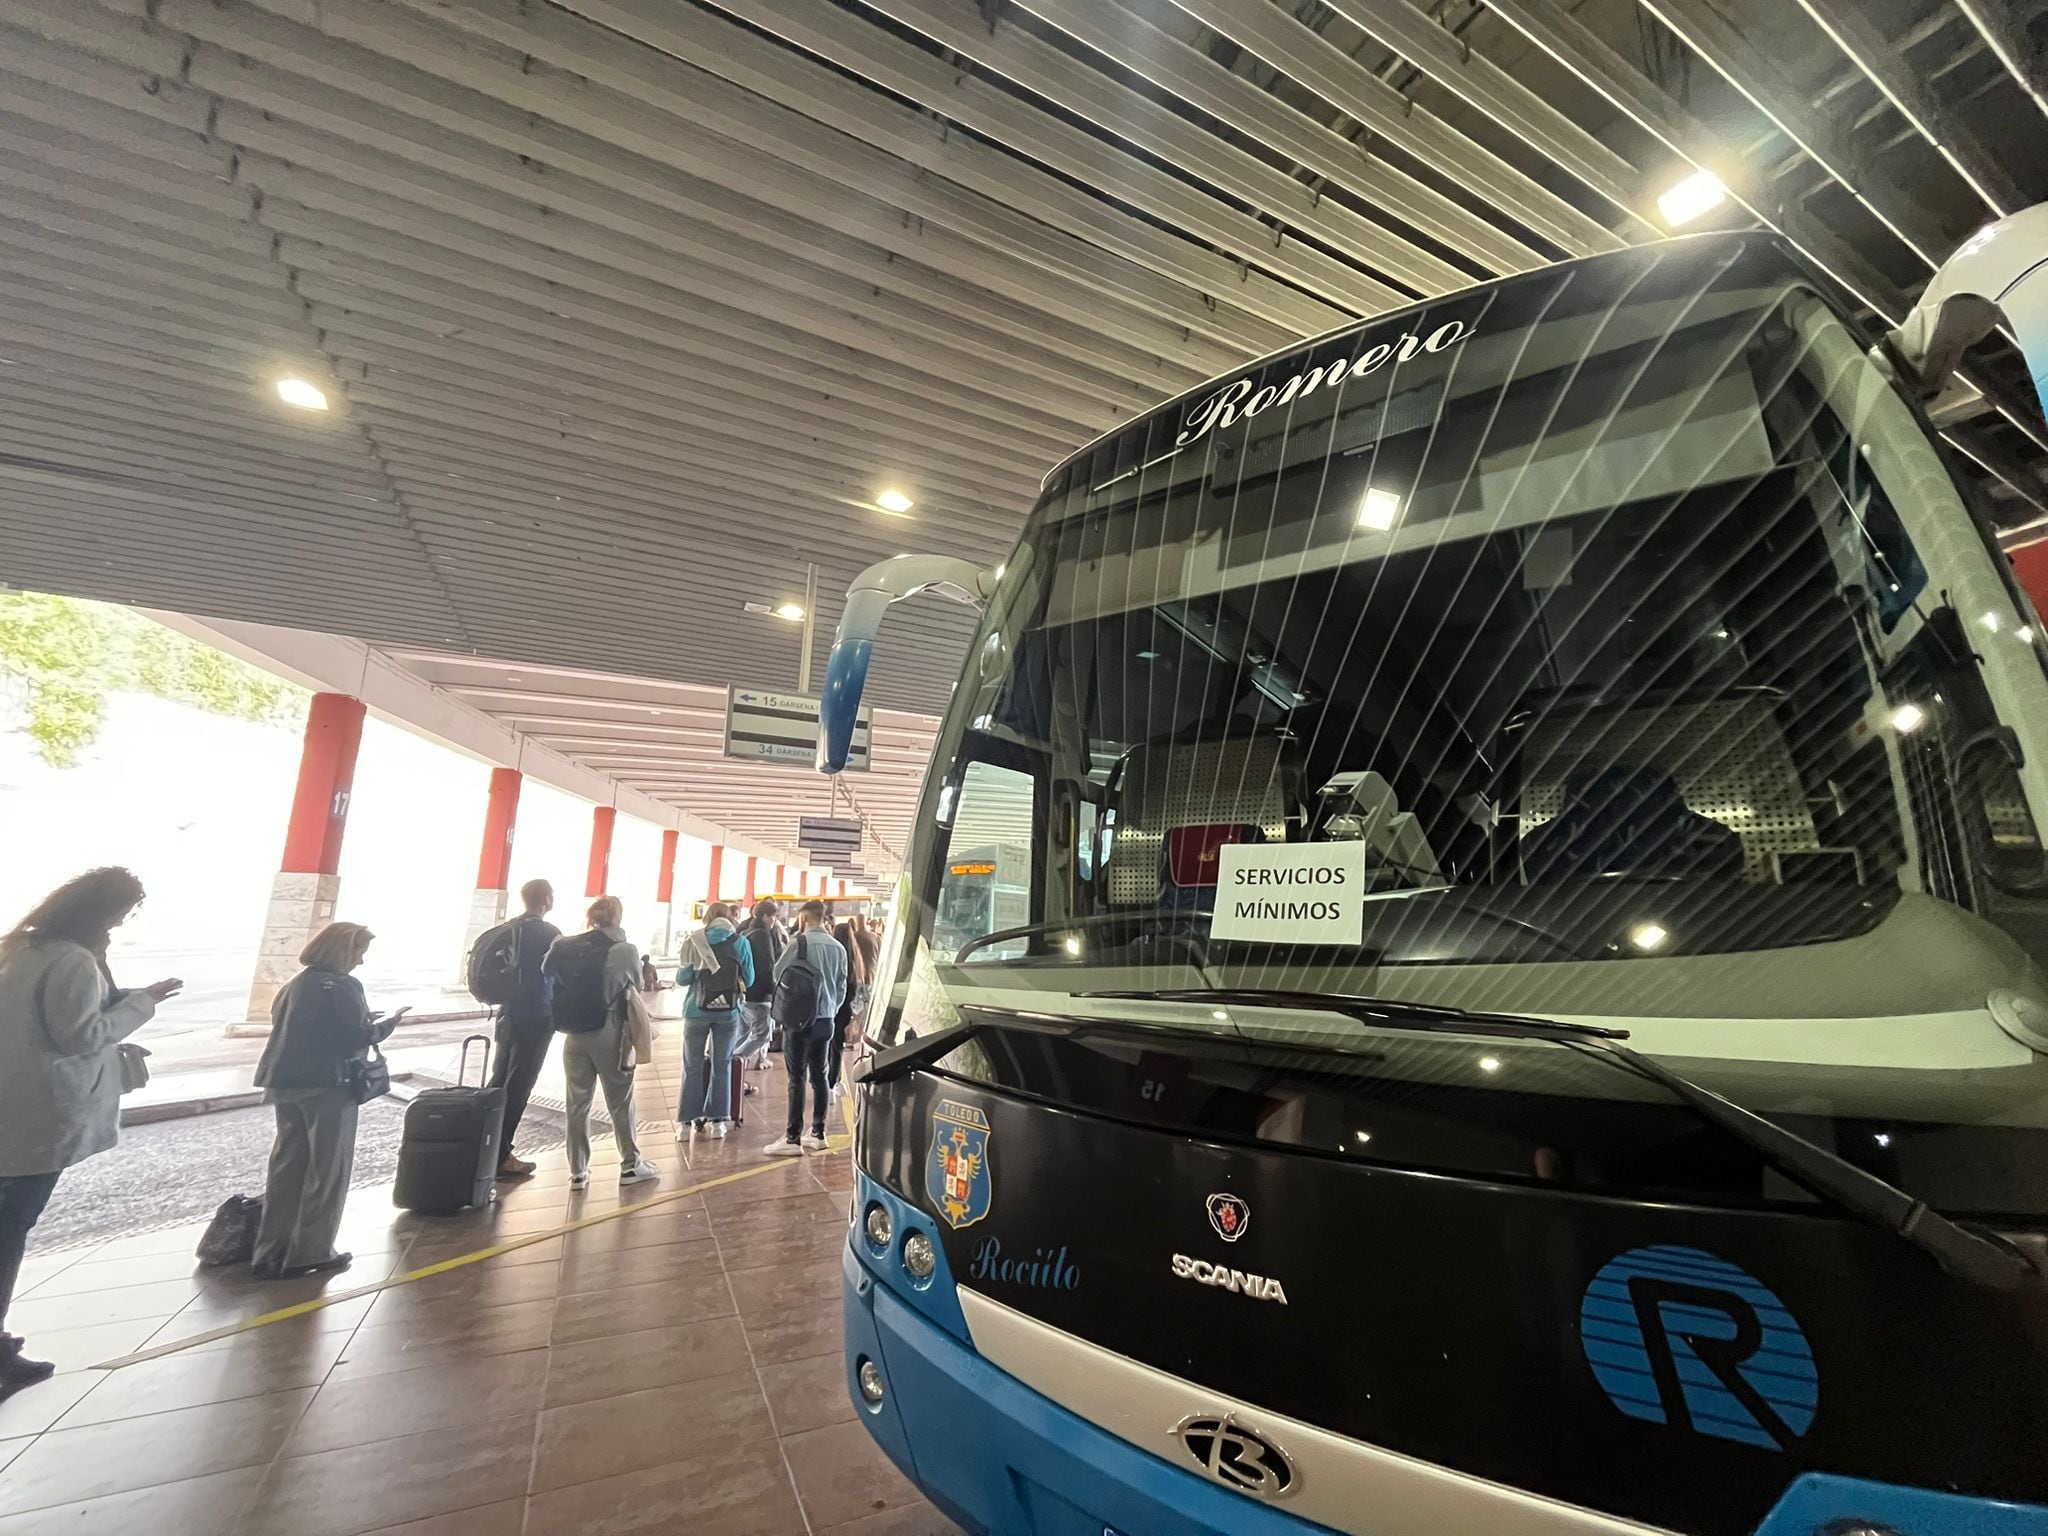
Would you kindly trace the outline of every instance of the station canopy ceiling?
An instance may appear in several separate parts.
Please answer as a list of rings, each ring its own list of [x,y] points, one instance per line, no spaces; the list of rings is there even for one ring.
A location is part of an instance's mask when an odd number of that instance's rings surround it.
[[[1770,224],[1836,274],[1879,318],[1897,319],[1937,263],[1989,217],[2048,196],[2042,0],[527,0],[11,0],[0,19],[0,581],[206,615],[353,635],[419,659],[468,657],[701,686],[794,684],[799,628],[745,608],[801,601],[806,562],[819,567],[820,646],[857,571],[904,549],[1001,560],[1045,470],[1071,448],[1170,395],[1300,337],[1482,279],[1662,236],[1656,198],[1699,165],[1718,173],[1730,198],[1695,226]],[[1979,394],[1942,418],[2008,529],[2048,518],[2043,424],[2015,357],[1997,341],[1970,359]],[[973,614],[924,600],[892,616],[871,673],[874,703],[930,716],[943,708]],[[275,393],[284,377],[314,384],[330,409],[292,410]],[[688,785],[646,773],[648,791],[687,806]]]

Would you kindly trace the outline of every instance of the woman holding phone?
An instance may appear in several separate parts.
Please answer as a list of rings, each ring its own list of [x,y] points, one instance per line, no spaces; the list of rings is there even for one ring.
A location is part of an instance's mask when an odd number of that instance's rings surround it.
[[[333,1248],[352,1178],[359,1103],[354,1070],[371,1046],[387,1038],[407,1010],[402,1008],[388,1017],[370,1011],[361,982],[352,974],[362,963],[374,935],[363,925],[336,921],[317,934],[298,957],[305,968],[280,990],[272,1005],[272,1029],[253,1079],[275,1111],[277,1128],[269,1163],[264,1206],[252,1257],[252,1271],[261,1279],[289,1279],[342,1271],[352,1262],[352,1255]]]
[[[50,1377],[55,1366],[25,1357],[22,1339],[3,1330],[27,1242],[65,1168],[116,1145],[123,1071],[118,1050],[183,983],[170,978],[130,992],[114,985],[106,958],[111,932],[129,917],[145,895],[138,879],[124,868],[101,868],[82,874],[53,891],[0,940],[0,1395]]]

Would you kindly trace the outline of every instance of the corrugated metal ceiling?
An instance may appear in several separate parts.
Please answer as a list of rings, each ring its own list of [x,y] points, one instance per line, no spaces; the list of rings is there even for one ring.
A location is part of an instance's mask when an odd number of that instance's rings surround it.
[[[9,0],[0,21],[0,565],[10,583],[361,636],[384,646],[703,685],[794,679],[796,630],[740,608],[800,595],[805,560],[821,566],[821,620],[864,564],[907,548],[999,560],[1047,467],[1068,448],[1172,393],[1297,337],[1480,278],[1656,236],[1645,211],[1691,157],[1731,182],[1730,219],[1773,223],[1882,313],[1897,313],[1939,259],[1995,209],[2048,194],[2048,127],[2037,75],[2044,7],[1923,0],[1486,0],[565,0]],[[1973,360],[1987,397],[1948,421],[2015,528],[2043,516],[2043,429],[2008,355]],[[930,714],[945,701],[971,614],[922,602],[892,617],[872,675],[876,704]],[[268,389],[285,372],[320,381],[336,404],[324,417],[286,411]],[[909,519],[874,508],[889,485],[917,498]],[[672,751],[685,781],[710,765]],[[791,817],[756,834],[792,841]]]

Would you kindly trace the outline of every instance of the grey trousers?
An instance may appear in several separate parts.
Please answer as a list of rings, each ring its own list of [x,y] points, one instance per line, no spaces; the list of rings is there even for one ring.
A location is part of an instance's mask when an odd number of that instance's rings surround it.
[[[567,1155],[571,1174],[588,1173],[590,1162],[589,1110],[597,1087],[601,1082],[608,1114],[612,1122],[623,1166],[629,1167],[638,1161],[632,1072],[619,1069],[621,1024],[614,1019],[598,1031],[563,1035],[563,1059],[566,1082]]]
[[[269,1163],[264,1207],[252,1257],[255,1265],[291,1268],[331,1258],[351,1183],[359,1110],[347,1088],[337,1088],[271,1091],[277,1128]]]

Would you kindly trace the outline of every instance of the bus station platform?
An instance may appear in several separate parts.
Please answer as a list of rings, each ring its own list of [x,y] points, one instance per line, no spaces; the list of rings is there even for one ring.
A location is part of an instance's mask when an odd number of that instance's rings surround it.
[[[0,1536],[150,1532],[155,1536],[610,1536],[683,1530],[698,1536],[934,1536],[955,1530],[891,1466],[855,1418],[843,1377],[839,1265],[852,1179],[843,1133],[830,1151],[791,1162],[763,1155],[782,1117],[782,1072],[762,1073],[747,1123],[727,1139],[677,1144],[672,1135],[681,1030],[671,1023],[635,1086],[642,1147],[663,1179],[621,1189],[616,1151],[600,1126],[589,1188],[572,1192],[563,1153],[541,1154],[534,1178],[502,1186],[494,1208],[438,1219],[394,1210],[386,1186],[354,1191],[339,1243],[356,1257],[346,1274],[297,1282],[257,1283],[242,1269],[200,1270],[193,1256],[202,1223],[29,1257],[10,1322],[60,1374],[0,1402]],[[263,1320],[305,1302],[304,1314]]]

